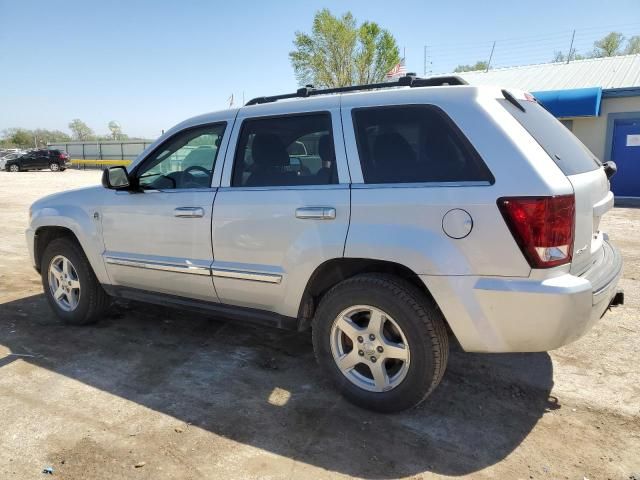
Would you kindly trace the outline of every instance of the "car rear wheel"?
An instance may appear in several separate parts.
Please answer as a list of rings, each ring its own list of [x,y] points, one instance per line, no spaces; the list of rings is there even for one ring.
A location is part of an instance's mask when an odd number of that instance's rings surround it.
[[[12,172],[19,172],[20,170],[20,166],[17,164],[11,164],[9,167],[9,171]]]
[[[51,307],[57,315],[66,323],[77,325],[83,325],[93,323],[100,319],[109,305],[109,298],[95,276],[89,262],[77,242],[69,238],[59,238],[51,241],[45,249],[41,263],[41,275],[45,295]]]
[[[50,170],[54,172],[60,171],[60,167],[58,163],[54,162],[51,162],[49,166]]]
[[[313,341],[316,357],[321,367],[329,376],[343,395],[351,402],[362,407],[382,412],[396,412],[415,406],[424,400],[440,382],[445,370],[448,354],[448,338],[444,319],[434,302],[414,285],[400,278],[384,274],[365,274],[348,279],[335,286],[322,298],[313,322]]]

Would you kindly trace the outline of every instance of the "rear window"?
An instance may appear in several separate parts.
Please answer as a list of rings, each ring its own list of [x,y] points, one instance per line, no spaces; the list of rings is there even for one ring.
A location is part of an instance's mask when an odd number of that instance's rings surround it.
[[[498,99],[504,108],[513,115],[554,161],[566,176],[584,173],[595,170],[602,165],[588,148],[567,128],[542,106],[538,102],[515,100],[524,107],[524,112],[517,108],[506,99]]]
[[[493,181],[493,177],[475,150],[453,122],[440,108],[430,105],[406,105],[402,106],[372,107],[353,109],[353,116],[357,145],[364,181],[369,184],[398,183]]]

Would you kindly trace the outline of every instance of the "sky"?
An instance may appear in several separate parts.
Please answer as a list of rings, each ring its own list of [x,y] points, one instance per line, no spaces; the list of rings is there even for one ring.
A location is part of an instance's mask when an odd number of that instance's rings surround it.
[[[336,15],[350,10],[358,21],[372,20],[392,32],[405,55],[408,71],[424,74],[424,46],[427,45],[427,74],[448,73],[459,64],[471,64],[488,58],[495,40],[492,67],[548,62],[556,51],[568,51],[573,29],[578,53],[590,51],[595,40],[616,29],[628,37],[640,34],[640,0],[579,0],[494,1],[462,0],[446,2],[407,0],[394,2],[373,0],[236,1],[162,0],[59,1],[55,0],[0,0],[0,130],[13,127],[58,129],[67,131],[68,122],[78,117],[100,134],[108,133],[108,121],[117,120],[128,135],[154,138],[175,124],[193,115],[228,108],[232,93],[237,106],[253,97],[296,91],[297,83],[288,57],[296,31],[310,31],[314,12],[327,7]]]

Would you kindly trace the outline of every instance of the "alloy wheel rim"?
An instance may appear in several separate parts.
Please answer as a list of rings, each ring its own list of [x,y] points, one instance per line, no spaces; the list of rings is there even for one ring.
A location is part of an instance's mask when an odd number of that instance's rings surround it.
[[[16,164],[10,166],[10,171],[15,172],[17,172],[19,168]]]
[[[54,163],[53,162],[50,166],[50,170],[53,171],[58,171],[59,169],[59,168],[58,164]]]
[[[410,363],[410,353],[409,346],[403,331],[391,316],[379,308],[367,305],[356,305],[343,310],[333,322],[330,334],[331,351],[337,367],[350,382],[361,389],[374,392],[385,392],[396,388],[406,377]]]
[[[61,255],[57,255],[51,260],[48,272],[49,287],[52,297],[56,303],[62,310],[70,312],[76,309],[79,303],[81,292],[81,288],[79,278],[76,269],[69,259]]]

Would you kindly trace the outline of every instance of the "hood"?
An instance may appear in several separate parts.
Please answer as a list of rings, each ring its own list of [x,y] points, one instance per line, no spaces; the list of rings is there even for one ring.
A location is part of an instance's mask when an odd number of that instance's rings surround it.
[[[62,204],[72,204],[82,206],[88,206],[96,203],[95,200],[97,200],[106,189],[99,185],[96,186],[84,187],[65,191],[48,195],[37,200],[31,206],[31,210],[35,210],[48,207],[53,207]]]

